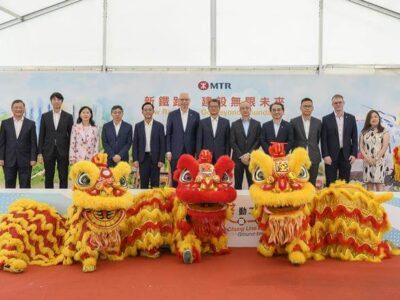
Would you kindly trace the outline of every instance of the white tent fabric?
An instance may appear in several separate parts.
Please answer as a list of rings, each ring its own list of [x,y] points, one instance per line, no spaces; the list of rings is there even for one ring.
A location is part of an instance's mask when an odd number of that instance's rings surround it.
[[[379,0],[357,1],[377,5],[394,12],[395,16],[390,16],[364,6],[358,5],[352,0],[251,0],[245,1],[237,0],[83,0],[6,28],[1,26],[15,18],[12,14],[23,16],[56,4],[70,2],[58,0],[0,0],[0,65],[0,69],[22,69],[32,67],[80,67],[84,69],[105,66],[110,69],[121,67],[132,68],[172,67],[231,68],[258,68],[280,66],[293,67],[306,66],[310,67],[344,65],[386,65],[393,68],[400,68],[400,17],[400,0]],[[322,2],[322,27],[320,27],[320,6]]]

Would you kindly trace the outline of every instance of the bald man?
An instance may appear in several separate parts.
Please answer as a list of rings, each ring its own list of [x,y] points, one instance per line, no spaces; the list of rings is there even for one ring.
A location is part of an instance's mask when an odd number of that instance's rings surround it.
[[[188,153],[194,156],[196,151],[196,146],[197,132],[199,124],[200,116],[198,112],[189,109],[191,99],[188,93],[182,92],[179,96],[178,103],[180,108],[169,113],[167,118],[166,141],[166,151],[167,149],[166,157],[168,161],[170,161],[172,175],[176,168],[177,161],[182,154]],[[173,180],[172,184],[175,188],[178,184]]]

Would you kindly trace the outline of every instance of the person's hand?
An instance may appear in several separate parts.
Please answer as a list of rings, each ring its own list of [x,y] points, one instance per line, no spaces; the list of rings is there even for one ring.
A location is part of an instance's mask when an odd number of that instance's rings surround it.
[[[4,160],[0,160],[0,166],[4,166]]]
[[[38,154],[37,158],[37,162],[41,164],[43,164],[43,158],[42,154]]]
[[[133,165],[135,169],[136,167],[136,169],[139,168],[139,162],[138,161],[134,161]]]
[[[244,155],[240,158],[241,160],[241,161],[243,164],[248,165],[249,163],[249,156]]]
[[[158,162],[158,168],[162,168],[164,165],[164,163],[162,162]]]
[[[172,153],[171,152],[167,152],[166,155],[167,160],[170,161],[171,161],[172,157]]]
[[[354,163],[356,159],[355,156],[351,155],[350,155],[349,159],[351,165],[352,164]]]
[[[117,163],[121,161],[121,156],[117,154],[112,157],[114,158],[112,158],[115,163]]]
[[[37,162],[35,161],[30,161],[30,166],[35,166]]]
[[[324,163],[327,165],[331,165],[332,164],[332,160],[330,156],[326,156],[325,158],[324,156]]]

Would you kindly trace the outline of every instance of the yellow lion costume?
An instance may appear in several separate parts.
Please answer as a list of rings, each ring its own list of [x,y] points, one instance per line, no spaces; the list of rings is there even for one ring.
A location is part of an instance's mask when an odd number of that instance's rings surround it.
[[[269,149],[271,157],[260,150],[252,152],[249,168],[253,175],[253,184],[250,188],[250,195],[255,205],[253,213],[260,227],[263,231],[258,248],[258,252],[267,257],[277,254],[288,254],[289,261],[294,264],[303,264],[309,258],[320,260],[327,256],[340,258],[346,260],[363,260],[376,262],[393,254],[399,254],[398,249],[392,249],[388,242],[382,241],[383,233],[389,230],[389,225],[386,213],[381,203],[388,200],[392,197],[391,192],[377,195],[367,191],[358,184],[348,184],[339,181],[328,188],[316,193],[312,184],[308,182],[309,177],[307,169],[311,163],[306,150],[302,148],[296,148],[290,155],[286,156],[283,144],[274,143]]]
[[[395,181],[400,182],[400,151],[399,153],[400,146],[396,146],[393,151],[394,165],[394,177]]]

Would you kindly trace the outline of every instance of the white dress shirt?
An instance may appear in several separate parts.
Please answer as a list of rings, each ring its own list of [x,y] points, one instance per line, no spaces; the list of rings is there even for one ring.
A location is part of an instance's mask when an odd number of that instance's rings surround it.
[[[343,139],[344,121],[344,112],[340,118],[335,112],[335,116],[338,129],[339,139],[340,148],[343,148]]]
[[[310,119],[305,119],[302,117],[303,124],[305,132],[306,137],[308,140],[309,136],[310,124]]]
[[[53,118],[55,130],[57,130],[59,122],[60,119],[61,111],[57,113],[53,111]]]
[[[18,138],[23,124],[24,118],[25,117],[23,117],[19,120],[18,120],[14,118],[13,118],[16,135],[17,140]]]
[[[151,152],[151,134],[153,122],[153,120],[151,120],[150,123],[148,123],[145,121],[144,120],[145,130],[145,137],[146,141],[145,152]]]
[[[114,122],[113,122],[116,134],[117,137],[122,123],[122,121],[120,122],[117,124]]]
[[[274,129],[275,133],[275,137],[277,137],[279,132],[279,127],[280,129],[281,122],[277,123],[276,124],[273,120]]]
[[[218,116],[215,118],[211,117],[211,122],[213,133],[213,137],[217,136],[216,135],[217,127],[219,118]]]
[[[188,118],[188,113],[189,109],[187,112],[182,112],[184,111],[180,110],[182,122],[184,133],[186,130],[186,129]]]

